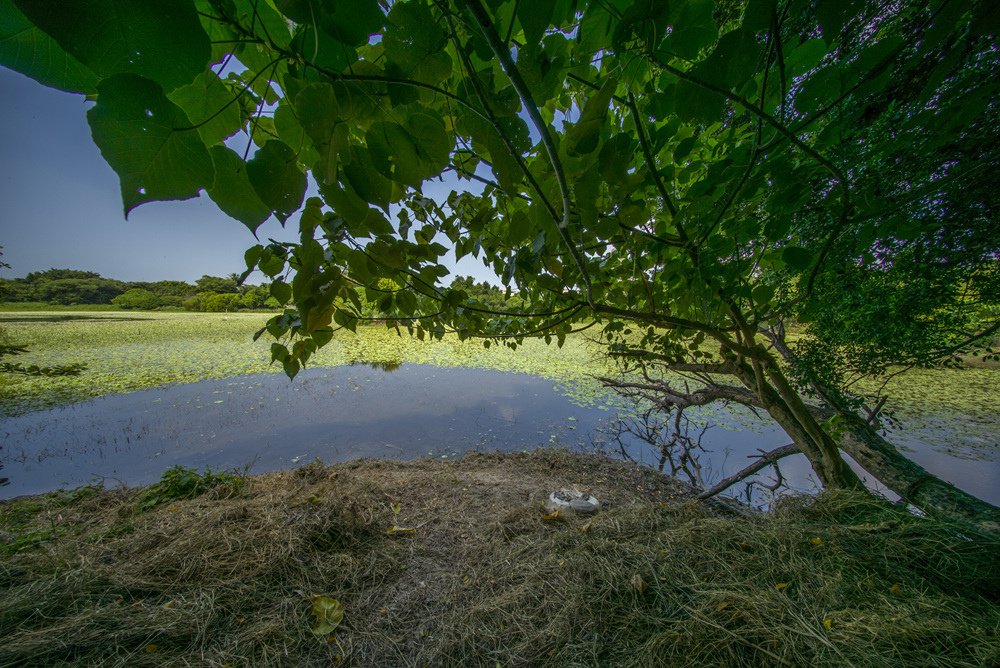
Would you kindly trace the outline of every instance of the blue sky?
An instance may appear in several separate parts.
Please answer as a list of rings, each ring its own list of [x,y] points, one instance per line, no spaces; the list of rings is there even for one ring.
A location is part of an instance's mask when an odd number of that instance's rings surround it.
[[[173,279],[193,281],[204,274],[221,275],[243,271],[243,251],[257,241],[244,226],[219,211],[207,196],[181,202],[158,202],[141,205],[124,220],[117,176],[105,162],[92,141],[85,114],[88,105],[83,97],[49,89],[18,73],[0,67],[0,202],[0,245],[10,269],[0,271],[2,277],[11,278],[54,267],[94,271],[108,277],[132,281]],[[491,280],[492,272],[470,258],[463,258],[452,274],[474,275],[478,280]],[[261,239],[295,240],[295,231],[285,231],[273,218],[258,230]],[[453,182],[430,185],[424,193],[436,199],[458,186]]]

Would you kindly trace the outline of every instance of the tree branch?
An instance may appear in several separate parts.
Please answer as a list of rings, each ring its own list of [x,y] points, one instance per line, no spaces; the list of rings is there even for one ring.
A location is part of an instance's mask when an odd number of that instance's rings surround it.
[[[717,495],[733,485],[765,468],[774,464],[780,459],[801,452],[795,444],[788,444],[765,453],[763,452],[755,462],[742,469],[738,472],[724,479],[709,489],[698,494],[696,498],[701,499],[707,499]]]

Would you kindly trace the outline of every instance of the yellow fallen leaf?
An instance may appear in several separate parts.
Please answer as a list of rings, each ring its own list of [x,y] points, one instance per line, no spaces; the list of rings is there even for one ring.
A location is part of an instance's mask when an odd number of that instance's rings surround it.
[[[311,628],[314,634],[325,636],[331,634],[343,620],[344,613],[344,609],[341,603],[336,599],[331,597],[315,595],[313,598],[312,611],[315,621]]]
[[[171,600],[161,606],[165,609],[171,609],[175,607],[176,603],[174,600]]]
[[[890,592],[894,595],[900,595],[902,592],[902,585],[899,583],[894,583],[890,588]]]
[[[543,515],[541,519],[544,521],[555,521],[561,517],[561,509],[558,509],[553,512],[548,514]]]
[[[814,545],[818,546],[823,544],[823,540],[819,537],[812,537],[808,540]]]
[[[386,531],[386,535],[390,536],[398,534],[412,534],[417,530],[413,527],[402,527],[395,525],[389,527]]]
[[[150,654],[155,653],[158,651],[158,647],[156,644],[150,643],[145,646],[145,651]]]
[[[725,602],[720,602],[717,606],[717,610],[720,611],[724,610],[730,607],[732,605],[728,602],[723,601]]]
[[[647,585],[643,578],[639,574],[635,574],[631,577],[630,582],[634,590],[641,594],[645,592],[647,588]]]
[[[590,520],[576,529],[580,532],[585,534],[589,532],[593,524],[593,520]]]
[[[787,588],[788,587],[788,583],[784,582],[779,582],[774,585],[774,586],[776,590],[781,591]]]
[[[825,629],[829,631],[832,630],[832,619],[828,617],[823,620],[823,625]]]

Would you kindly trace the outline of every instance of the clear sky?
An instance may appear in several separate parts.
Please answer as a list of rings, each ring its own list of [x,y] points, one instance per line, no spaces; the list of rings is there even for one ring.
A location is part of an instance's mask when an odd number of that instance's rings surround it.
[[[65,93],[41,85],[20,74],[0,67],[0,202],[0,245],[10,269],[0,270],[0,277],[11,278],[54,267],[95,271],[106,277],[129,281],[178,280],[192,281],[205,274],[221,276],[244,271],[243,252],[257,241],[243,225],[220,212],[206,195],[182,202],[153,202],[138,207],[124,220],[117,176],[105,162],[91,137],[85,114],[88,104],[82,96]],[[452,274],[472,275],[479,280],[497,281],[494,274],[470,258],[463,258]],[[295,240],[295,229],[284,230],[273,218],[257,230],[261,239]],[[425,194],[436,199],[461,186],[451,182],[425,186]]]

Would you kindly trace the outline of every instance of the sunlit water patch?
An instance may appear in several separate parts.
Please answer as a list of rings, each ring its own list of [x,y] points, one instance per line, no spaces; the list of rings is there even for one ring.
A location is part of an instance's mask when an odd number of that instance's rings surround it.
[[[659,455],[634,439],[625,439],[624,452],[606,437],[621,408],[608,399],[582,401],[567,383],[522,373],[411,364],[377,364],[308,369],[293,382],[278,374],[257,374],[120,394],[0,421],[2,475],[11,482],[0,489],[1,498],[48,491],[102,480],[106,485],[152,483],[171,465],[263,472],[299,466],[318,458],[326,464],[364,457],[403,459],[426,457],[450,458],[471,450],[518,451],[553,445],[586,450],[600,450],[657,468]],[[706,431],[701,473],[708,484],[745,466],[760,449],[771,449],[787,442],[781,431],[749,415],[715,413],[701,417],[722,424]],[[1000,503],[1000,462],[956,458],[940,447],[941,426],[935,424],[934,441],[922,440],[920,430],[906,437],[909,455],[933,472],[988,500]],[[782,471],[790,488],[808,492],[816,489],[808,464],[801,455],[783,460]]]

